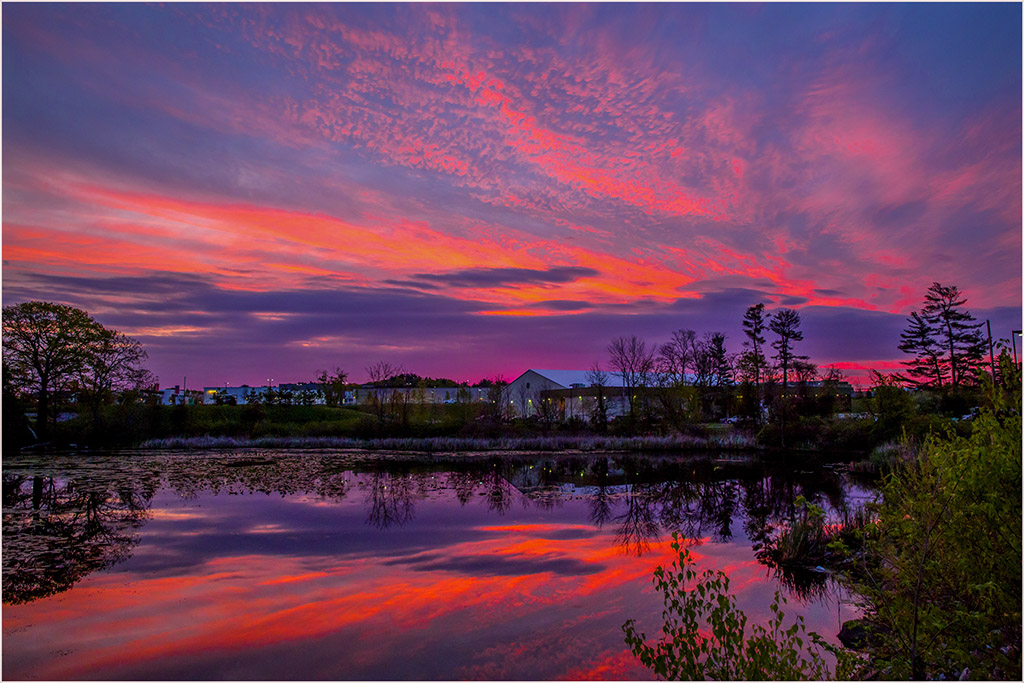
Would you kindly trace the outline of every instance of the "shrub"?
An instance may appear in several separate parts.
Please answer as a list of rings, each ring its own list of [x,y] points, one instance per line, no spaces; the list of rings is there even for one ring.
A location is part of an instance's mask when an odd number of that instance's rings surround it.
[[[798,617],[792,625],[784,628],[785,615],[781,607],[787,603],[776,591],[771,607],[771,616],[765,626],[754,624],[748,629],[748,620],[729,593],[729,580],[725,572],[708,570],[698,576],[688,552],[674,533],[672,547],[679,557],[667,571],[660,566],[654,572],[653,583],[664,599],[662,639],[654,645],[647,643],[645,634],[637,632],[634,621],[629,619],[623,626],[626,643],[641,662],[661,678],[675,680],[809,680],[829,678],[831,671],[823,656],[826,651],[836,655],[840,664],[838,673],[845,678],[852,672],[854,657],[826,643],[817,633],[805,631],[802,617]]]
[[[891,635],[872,652],[887,677],[989,678],[1019,680],[1021,675],[1021,466],[1020,372],[1005,368],[1008,392],[988,386],[990,403],[975,422],[970,436],[950,434],[943,440],[931,435],[924,443],[916,458],[899,462],[883,488],[877,529],[868,537],[868,559],[872,565],[869,578],[861,587],[868,616]]]

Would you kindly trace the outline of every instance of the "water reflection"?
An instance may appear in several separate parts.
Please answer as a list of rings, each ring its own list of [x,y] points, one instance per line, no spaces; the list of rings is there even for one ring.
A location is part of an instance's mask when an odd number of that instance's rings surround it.
[[[84,576],[127,559],[138,540],[136,532],[146,520],[157,482],[153,477],[130,478],[113,481],[92,478],[66,479],[5,471],[3,477],[3,602],[16,605],[65,591]]]
[[[415,512],[415,500],[417,493],[416,481],[409,473],[395,472],[377,468],[370,474],[368,485],[366,487],[367,523],[381,531],[393,526],[400,526],[412,520]]]
[[[728,572],[741,607],[756,620],[777,584],[810,601],[822,596],[770,573],[751,550],[792,514],[792,499],[798,494],[828,509],[846,503],[851,491],[840,476],[825,472],[786,478],[761,465],[671,456],[470,456],[439,461],[425,457],[370,458],[356,453],[238,453],[11,459],[4,462],[4,677],[12,678],[508,679],[637,679],[649,675],[624,647],[620,626],[632,617],[651,632],[658,628],[661,603],[649,584],[654,566],[672,561],[666,538],[676,530],[695,540],[698,564]],[[804,605],[808,626],[832,634],[839,628],[832,606]]]
[[[23,603],[65,591],[89,573],[115,565],[130,556],[157,490],[168,489],[185,501],[208,495],[314,496],[326,503],[338,503],[353,495],[361,499],[367,526],[388,534],[416,520],[417,505],[434,495],[452,496],[464,507],[481,500],[489,514],[504,517],[516,503],[525,509],[552,510],[571,499],[584,501],[589,522],[598,530],[610,528],[620,552],[639,557],[673,530],[695,540],[707,539],[720,543],[733,540],[738,516],[743,534],[755,551],[762,547],[776,526],[793,516],[792,500],[799,494],[831,511],[844,509],[848,487],[840,476],[826,471],[786,477],[760,464],[665,456],[654,458],[627,456],[560,457],[518,455],[501,458],[463,458],[440,464],[424,459],[366,460],[364,455],[312,453],[290,454],[283,457],[246,453],[199,457],[184,455],[39,459],[25,458],[7,461],[3,475],[3,599],[6,604]],[[773,567],[783,585],[799,597],[810,598],[827,589],[821,574],[799,575]]]

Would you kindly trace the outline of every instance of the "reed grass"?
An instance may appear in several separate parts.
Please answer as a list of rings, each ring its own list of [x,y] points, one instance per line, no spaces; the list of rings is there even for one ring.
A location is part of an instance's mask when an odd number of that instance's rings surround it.
[[[462,452],[477,451],[575,451],[585,452],[606,451],[631,451],[708,450],[748,450],[758,448],[753,438],[742,433],[712,434],[706,437],[683,435],[616,437],[593,435],[485,438],[447,437],[413,438],[383,438],[359,439],[347,437],[260,437],[251,439],[223,436],[175,437],[146,440],[139,445],[140,449],[176,450],[257,448],[290,449],[358,449],[374,451]]]

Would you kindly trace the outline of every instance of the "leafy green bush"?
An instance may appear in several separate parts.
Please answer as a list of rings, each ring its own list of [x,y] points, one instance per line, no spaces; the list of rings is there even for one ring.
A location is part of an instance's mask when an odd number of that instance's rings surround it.
[[[765,627],[754,623],[748,630],[748,620],[729,593],[729,580],[724,572],[707,570],[698,576],[688,552],[674,533],[672,547],[679,557],[667,571],[660,566],[654,572],[653,583],[664,599],[662,639],[654,645],[647,643],[645,634],[637,632],[634,620],[629,620],[623,626],[626,643],[643,664],[661,678],[676,680],[816,680],[830,677],[831,671],[823,655],[826,651],[838,656],[840,676],[849,676],[854,662],[852,656],[824,642],[818,634],[805,631],[802,617],[798,617],[790,627],[784,627],[785,616],[782,607],[786,602],[777,591],[770,607],[771,615]]]
[[[1009,391],[988,385],[989,405],[975,421],[969,437],[950,433],[944,439],[929,436],[914,459],[899,462],[883,488],[877,528],[868,538],[868,576],[861,587],[868,616],[883,630],[892,633],[872,653],[884,676],[897,678],[922,677],[1021,679],[1022,548],[1021,543],[1021,442],[1020,373],[1008,367],[1003,371]]]

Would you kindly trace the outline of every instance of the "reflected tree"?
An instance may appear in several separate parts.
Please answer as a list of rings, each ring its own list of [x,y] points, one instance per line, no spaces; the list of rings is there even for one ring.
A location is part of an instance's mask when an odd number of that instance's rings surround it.
[[[117,484],[97,478],[60,480],[52,477],[5,472],[3,478],[3,603],[21,604],[66,591],[86,575],[127,559],[138,542],[137,530],[148,520],[150,504],[158,483],[156,477],[122,478]]]
[[[590,522],[600,529],[612,518],[614,511],[614,502],[610,494],[608,487],[600,484],[589,498],[589,513],[588,517]]]
[[[488,486],[486,499],[488,509],[501,515],[511,508],[514,496],[515,488],[502,474],[498,467],[494,467],[488,476]]]
[[[459,472],[453,472],[448,475],[448,480],[455,492],[457,498],[463,507],[473,498],[475,490],[479,482],[479,474],[473,472],[461,471]]]
[[[403,473],[399,474],[377,468],[371,475],[367,490],[366,503],[368,511],[367,523],[379,529],[384,530],[393,526],[401,526],[413,519],[415,512],[415,498],[414,482],[411,476]]]
[[[601,528],[613,517],[613,500],[609,490],[608,461],[603,458],[599,458],[591,465],[591,472],[596,480],[596,488],[593,494],[588,498],[589,510],[589,519],[597,528]]]
[[[613,519],[619,525],[616,531],[616,541],[626,553],[640,557],[648,551],[652,540],[656,540],[661,533],[653,487],[649,484],[632,484],[625,501],[625,511]]]

